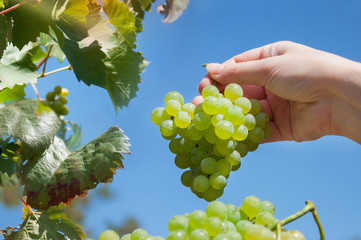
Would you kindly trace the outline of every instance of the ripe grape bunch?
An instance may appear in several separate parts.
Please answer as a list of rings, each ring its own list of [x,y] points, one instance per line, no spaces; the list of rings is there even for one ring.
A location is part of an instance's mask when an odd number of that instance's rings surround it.
[[[275,209],[274,205],[268,201],[260,201],[260,199],[254,196],[247,196],[244,200],[241,206],[237,207],[232,204],[225,204],[219,201],[213,201],[207,206],[206,211],[198,210],[182,215],[177,215],[172,217],[168,224],[169,233],[165,240],[276,240],[276,232],[269,229],[279,221],[274,217]],[[143,229],[136,229],[131,234],[127,234],[121,237],[120,240],[164,240],[164,238],[159,236],[151,236]],[[296,230],[287,231],[282,228],[281,240],[305,240],[304,234]],[[107,230],[100,235],[99,240],[119,240],[119,237],[113,232],[114,238],[104,238],[105,235],[110,236],[112,230]]]
[[[196,106],[191,103],[184,104],[184,98],[179,92],[171,91],[165,95],[165,107],[156,107],[151,114],[151,119],[153,123],[160,126],[160,131],[165,140],[170,140],[169,147],[170,151],[176,155],[174,160],[177,167],[181,169],[188,169],[181,175],[181,181],[184,186],[189,187],[194,194],[208,201],[213,201],[222,195],[231,171],[236,171],[241,166],[241,158],[245,157],[249,151],[255,151],[261,141],[271,136],[272,130],[269,124],[269,116],[261,110],[261,103],[257,100],[243,97],[243,89],[239,84],[231,83],[224,89],[224,94],[220,93],[217,87],[213,85],[206,86],[202,91],[203,102]]]
[[[64,88],[59,87],[61,86],[56,86],[53,91],[47,93],[45,102],[44,100],[43,103],[43,104],[52,108],[57,115],[67,115],[69,111],[66,105],[64,105],[68,102],[67,97],[69,93],[68,89]]]

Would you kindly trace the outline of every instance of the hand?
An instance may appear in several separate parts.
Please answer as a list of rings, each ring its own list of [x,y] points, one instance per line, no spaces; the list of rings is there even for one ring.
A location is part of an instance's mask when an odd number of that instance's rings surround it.
[[[349,120],[349,124],[361,125],[361,64],[346,59],[329,53],[324,52],[291,42],[278,42],[245,52],[230,59],[223,64],[207,64],[208,75],[199,83],[199,91],[215,80],[219,89],[223,90],[226,85],[232,82],[239,83],[244,89],[245,97],[259,99],[262,105],[262,110],[270,116],[270,123],[273,129],[273,136],[268,141],[294,140],[298,142],[312,140],[328,135],[343,135],[361,143],[360,131],[351,130],[344,121]],[[198,96],[193,101],[196,105],[203,100]]]

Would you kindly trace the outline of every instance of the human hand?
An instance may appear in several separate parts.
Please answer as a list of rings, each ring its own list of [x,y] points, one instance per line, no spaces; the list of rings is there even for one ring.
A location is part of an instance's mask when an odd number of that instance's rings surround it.
[[[360,70],[360,64],[332,54],[291,42],[284,41],[271,44],[242,53],[221,64],[212,63],[207,66],[208,74],[199,84],[200,91],[215,80],[221,92],[228,83],[235,82],[243,86],[245,97],[258,99],[261,103],[263,111],[269,115],[271,125],[273,129],[273,135],[267,142],[287,140],[293,140],[299,142],[317,139],[325,135],[343,135],[361,143],[361,137],[352,136],[344,126],[344,119],[339,118],[352,113],[355,107],[354,101],[344,101],[350,86],[348,82],[354,82],[353,77],[347,79],[347,75],[356,75],[361,76],[361,72],[355,73],[355,69]],[[361,126],[361,110],[357,115],[355,123]],[[196,105],[202,101],[201,96],[197,96],[193,101]],[[359,80],[355,80],[359,88],[356,94],[361,93],[361,84]],[[359,94],[356,98],[360,99]]]

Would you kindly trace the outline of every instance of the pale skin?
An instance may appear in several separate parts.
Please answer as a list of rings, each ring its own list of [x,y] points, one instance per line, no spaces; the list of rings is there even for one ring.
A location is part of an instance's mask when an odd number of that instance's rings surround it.
[[[199,91],[216,80],[218,89],[223,90],[226,85],[233,82],[240,84],[243,88],[245,97],[258,99],[261,103],[263,111],[269,115],[273,133],[272,137],[267,140],[267,142],[281,141],[285,140],[298,142],[314,140],[327,135],[337,135],[350,138],[361,145],[361,63],[355,62],[336,55],[291,42],[283,41],[274,43],[239,54],[222,64],[212,63],[207,65],[208,74],[201,81],[199,85]],[[202,96],[198,96],[192,101],[196,105],[203,101]]]

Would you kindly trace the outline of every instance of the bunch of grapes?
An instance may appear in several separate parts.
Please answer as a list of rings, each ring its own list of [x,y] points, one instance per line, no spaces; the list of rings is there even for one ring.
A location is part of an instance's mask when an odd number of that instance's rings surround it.
[[[243,97],[243,90],[240,85],[233,83],[226,86],[224,94],[220,93],[217,87],[213,85],[206,86],[202,92],[203,102],[196,106],[191,103],[184,104],[184,98],[179,92],[171,91],[165,95],[165,107],[158,107],[152,111],[151,116],[153,123],[160,126],[160,131],[165,140],[170,140],[169,148],[172,153],[176,154],[175,165],[181,169],[187,169],[181,176],[181,181],[184,186],[189,187],[194,194],[208,201],[213,201],[222,195],[231,171],[235,171],[240,168],[242,157],[246,156],[248,152],[256,150],[261,141],[271,136],[272,130],[269,124],[269,118],[267,114],[261,111],[261,103],[257,100]]]
[[[207,206],[206,211],[199,210],[183,215],[177,215],[171,218],[168,224],[169,233],[165,240],[276,240],[276,233],[268,228],[279,221],[274,216],[275,210],[274,205],[268,201],[260,201],[260,199],[254,196],[247,196],[244,200],[241,206],[237,207],[232,204],[225,204],[219,201],[213,201]],[[130,234],[126,234],[119,239],[124,240],[164,240],[164,238],[157,236],[151,236],[143,229],[136,229]],[[282,229],[281,240],[305,240],[304,235],[300,232],[295,230],[287,231]],[[99,238],[99,240],[118,240],[120,236],[114,236],[114,238]]]
[[[68,89],[64,88],[59,87],[61,86],[56,86],[52,92],[48,92],[46,96],[46,99],[43,103],[43,104],[52,108],[57,115],[67,115],[69,111],[66,105],[64,105],[68,102],[67,97],[69,93]]]

